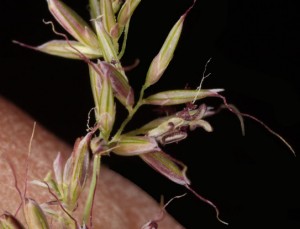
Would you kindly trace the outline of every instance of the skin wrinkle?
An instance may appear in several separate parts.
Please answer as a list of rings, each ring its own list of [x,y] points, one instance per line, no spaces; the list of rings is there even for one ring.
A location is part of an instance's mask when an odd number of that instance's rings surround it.
[[[127,229],[138,229],[156,214],[160,211],[159,205],[147,194],[134,184],[102,165],[101,170],[100,180],[98,184],[93,214],[93,219],[94,228]],[[21,201],[19,196],[14,186],[14,182],[12,173],[4,157],[10,158],[15,167],[18,180],[18,185],[23,193],[24,187],[24,177],[29,142],[32,131],[34,121],[26,114],[0,96],[0,197],[0,211],[7,210],[14,214]],[[43,128],[38,122],[37,124],[32,144],[32,151],[30,155],[28,181],[35,179],[42,179],[52,167],[52,163],[58,152],[61,152],[64,162],[72,151],[71,147],[58,139],[52,134],[43,129]],[[26,196],[34,198],[39,203],[53,198],[46,189],[29,184]],[[167,215],[159,225],[159,229],[179,229],[184,228],[171,217]],[[80,203],[76,215],[78,216],[81,209],[82,209],[88,192],[84,192],[80,198]],[[17,216],[22,217],[22,210]]]

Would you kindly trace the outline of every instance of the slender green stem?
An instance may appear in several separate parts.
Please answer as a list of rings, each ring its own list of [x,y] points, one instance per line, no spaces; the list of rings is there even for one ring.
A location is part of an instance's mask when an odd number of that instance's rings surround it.
[[[138,109],[142,104],[140,104],[138,103],[134,108],[128,115],[127,117],[123,122],[117,132],[114,136],[112,141],[116,140],[121,134],[128,123],[132,118],[134,114],[135,114]]]
[[[91,227],[92,223],[92,213],[94,198],[95,192],[96,190],[97,180],[100,174],[101,160],[101,156],[100,154],[96,154],[94,157],[93,164],[93,170],[92,179],[90,185],[89,191],[86,203],[84,210],[83,217],[83,221],[85,225],[90,225],[89,228],[93,228]]]
[[[143,104],[143,102],[144,92],[146,88],[144,85],[141,90],[139,98],[135,106],[132,110],[133,111],[129,112],[127,117],[123,122],[117,132],[114,136],[111,141],[112,142],[116,141],[121,134],[128,123],[132,118],[133,116],[137,111]]]
[[[120,60],[122,58],[125,52],[127,42],[128,34],[129,29],[130,19],[129,19],[125,26],[124,34],[124,38],[122,44],[121,50],[118,56]]]

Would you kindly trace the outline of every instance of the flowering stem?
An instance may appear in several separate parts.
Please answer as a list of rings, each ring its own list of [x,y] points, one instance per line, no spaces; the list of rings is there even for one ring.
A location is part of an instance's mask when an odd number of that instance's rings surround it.
[[[89,228],[92,228],[92,211],[95,193],[96,190],[97,180],[100,174],[101,160],[101,156],[100,154],[96,154],[94,157],[93,164],[93,170],[92,179],[90,185],[89,191],[86,203],[83,215],[83,221],[85,225],[88,225],[89,223]]]

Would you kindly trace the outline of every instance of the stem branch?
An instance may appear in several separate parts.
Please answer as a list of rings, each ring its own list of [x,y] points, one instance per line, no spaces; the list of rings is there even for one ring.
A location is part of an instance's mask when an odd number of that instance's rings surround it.
[[[111,141],[112,142],[116,141],[119,137],[128,123],[132,118],[133,116],[137,111],[143,104],[144,90],[145,92],[146,86],[144,85],[141,90],[139,98],[134,108],[129,112],[127,117],[122,123],[116,134],[114,136]]]

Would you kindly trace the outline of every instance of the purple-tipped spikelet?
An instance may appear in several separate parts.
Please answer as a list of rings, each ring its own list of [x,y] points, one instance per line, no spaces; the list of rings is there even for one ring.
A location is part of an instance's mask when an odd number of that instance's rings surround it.
[[[93,31],[87,23],[73,10],[64,3],[62,1],[56,0],[47,0],[49,9],[51,13],[55,18],[57,22],[77,40],[81,43],[85,45],[94,49],[98,49],[99,45],[96,34]]]
[[[8,212],[6,212],[0,216],[0,228],[3,229],[25,229],[25,228],[17,218]]]
[[[26,223],[29,229],[38,229],[36,228],[43,229],[48,229],[50,228],[46,217],[45,214],[42,209],[36,201],[32,199],[28,198],[25,199],[24,213],[26,221]]]

